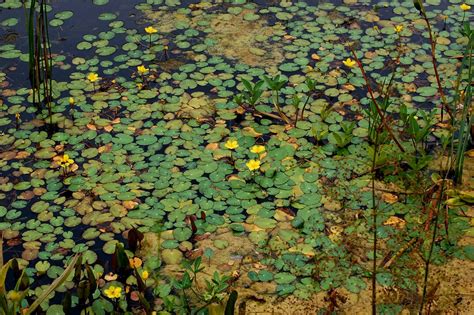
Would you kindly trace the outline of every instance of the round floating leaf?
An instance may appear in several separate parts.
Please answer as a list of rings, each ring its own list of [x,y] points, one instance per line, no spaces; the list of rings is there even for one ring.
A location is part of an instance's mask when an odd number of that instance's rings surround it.
[[[345,283],[345,287],[351,292],[354,293],[358,293],[362,290],[366,288],[366,284],[364,280],[363,279],[358,277],[352,276],[347,279]]]

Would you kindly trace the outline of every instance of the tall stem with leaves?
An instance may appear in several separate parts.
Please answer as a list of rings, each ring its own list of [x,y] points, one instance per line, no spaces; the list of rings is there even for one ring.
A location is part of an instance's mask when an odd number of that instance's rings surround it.
[[[436,40],[434,37],[431,25],[426,13],[422,0],[414,0],[414,4],[422,16],[425,21],[427,25],[428,32],[431,48],[430,52],[431,52],[432,63],[438,89],[438,92],[442,102],[441,113],[441,119],[443,122],[444,111],[446,111],[452,121],[453,115],[446,98],[441,82],[438,70],[436,54]]]
[[[471,114],[472,90],[472,83],[474,79],[474,73],[472,61],[472,54],[474,43],[474,31],[471,30],[469,22],[465,22],[462,32],[463,35],[468,37],[469,41],[463,57],[462,65],[459,71],[458,78],[456,85],[454,101],[454,106],[458,105],[462,107],[462,111],[459,118],[459,123],[455,124],[460,126],[457,133],[453,133],[452,144],[457,143],[454,169],[456,182],[461,184],[464,162],[464,155],[469,140],[471,136],[472,120]],[[468,72],[465,80],[465,87],[461,91],[461,83],[465,69]]]
[[[287,124],[291,124],[291,123],[288,117],[284,114],[279,105],[279,93],[280,91],[286,83],[287,81],[283,79],[280,79],[280,75],[275,76],[277,77],[272,78],[266,77],[268,76],[263,76],[264,81],[265,81],[268,86],[272,91],[272,95],[274,107],[275,107],[279,115]]]
[[[386,131],[390,134],[390,136],[402,153],[406,151],[405,150],[395,135],[391,127],[387,123],[385,115],[382,110],[375,96],[369,80],[367,75],[362,64],[354,50],[351,48],[352,54],[361,72],[366,84],[366,87],[372,102],[376,109],[380,118],[381,123]]]

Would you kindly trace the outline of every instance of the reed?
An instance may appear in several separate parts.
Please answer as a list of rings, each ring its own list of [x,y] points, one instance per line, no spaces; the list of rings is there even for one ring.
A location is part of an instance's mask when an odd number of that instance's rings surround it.
[[[52,124],[53,91],[51,45],[48,27],[49,23],[47,9],[47,0],[31,0],[28,12],[28,23],[27,28],[28,32],[29,74],[29,79],[32,90],[33,104],[40,110],[46,109],[48,114],[50,124]]]

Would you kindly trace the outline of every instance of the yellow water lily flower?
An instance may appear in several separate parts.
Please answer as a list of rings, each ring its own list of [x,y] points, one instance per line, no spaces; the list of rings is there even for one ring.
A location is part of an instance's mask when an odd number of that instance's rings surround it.
[[[261,145],[256,145],[252,146],[250,150],[252,153],[259,154],[265,152],[265,147]]]
[[[106,297],[113,299],[120,298],[122,292],[122,288],[118,286],[109,286],[108,288],[104,290],[104,293]]]
[[[88,80],[93,83],[94,82],[96,82],[99,78],[98,74],[94,73],[89,73],[87,77]]]
[[[395,32],[398,33],[402,32],[403,28],[403,25],[399,24],[401,25],[396,25],[394,28]]]
[[[145,28],[145,32],[149,34],[153,34],[158,32],[159,31],[152,26],[147,27]]]
[[[146,270],[144,270],[141,274],[141,276],[143,280],[147,280],[149,276],[149,272]]]
[[[260,168],[260,164],[261,164],[260,160],[258,160],[250,159],[252,160],[248,160],[250,161],[246,163],[246,165],[250,171],[258,170]]]
[[[471,6],[465,3],[464,3],[460,5],[461,10],[466,11],[470,10],[471,8]]]
[[[351,58],[347,58],[347,59],[343,61],[343,64],[348,67],[351,68],[355,66],[356,65],[356,61],[352,60]]]
[[[75,101],[73,97],[69,97],[69,102],[70,106],[73,106],[75,103]]]
[[[137,70],[139,74],[144,74],[148,72],[150,70],[143,65],[141,65],[137,67]]]
[[[235,140],[229,139],[224,145],[226,148],[231,150],[235,149],[239,147],[239,145],[237,141],[238,140]]]
[[[134,258],[129,259],[130,267],[133,268],[139,268],[142,264],[142,260],[139,258],[138,257],[134,257]]]
[[[59,162],[58,162],[61,167],[65,168],[73,164],[74,164],[74,160],[69,157],[69,155],[65,154],[60,158]]]

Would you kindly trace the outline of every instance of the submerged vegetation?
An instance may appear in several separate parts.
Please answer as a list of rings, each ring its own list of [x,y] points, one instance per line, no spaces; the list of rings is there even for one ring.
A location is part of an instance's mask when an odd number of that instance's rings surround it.
[[[7,0],[0,4],[0,169],[0,314],[242,314],[269,310],[284,299],[297,299],[285,312],[318,313],[380,314],[469,312],[473,293],[468,269],[474,267],[474,165],[472,107],[474,29],[471,25],[471,3],[457,1],[286,1],[258,4],[242,0],[220,3],[171,0],[121,1],[94,0],[80,9],[67,1]],[[447,265],[458,279],[438,276]],[[93,16],[97,17],[90,26],[80,24]]]

